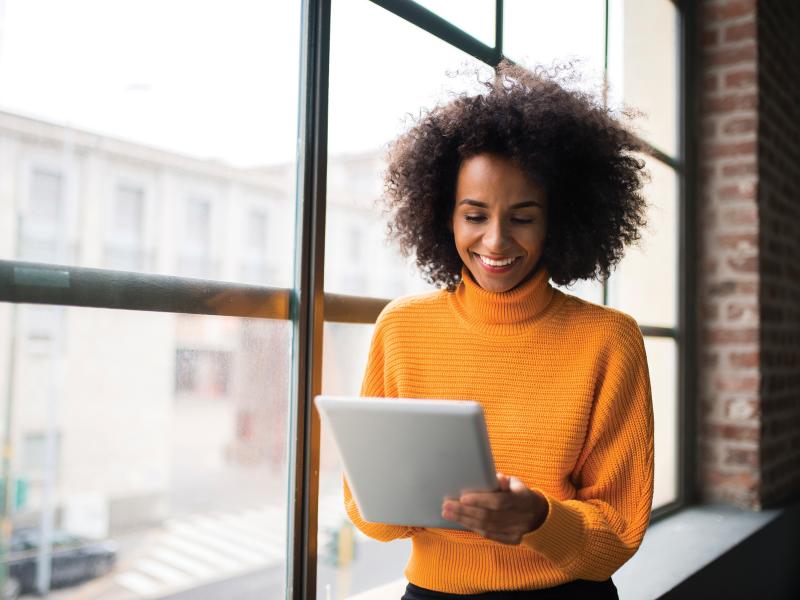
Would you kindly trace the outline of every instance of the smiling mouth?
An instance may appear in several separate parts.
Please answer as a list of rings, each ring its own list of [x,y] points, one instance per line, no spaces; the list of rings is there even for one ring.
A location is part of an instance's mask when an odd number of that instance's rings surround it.
[[[519,256],[515,257],[510,257],[499,259],[493,259],[477,253],[474,253],[483,265],[493,270],[504,270],[510,267],[523,257]]]

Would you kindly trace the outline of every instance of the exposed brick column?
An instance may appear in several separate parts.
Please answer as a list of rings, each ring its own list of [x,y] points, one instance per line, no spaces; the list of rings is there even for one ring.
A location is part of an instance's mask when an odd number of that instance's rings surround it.
[[[774,505],[800,496],[800,108],[800,2],[783,0],[762,0],[758,6],[758,78],[759,100],[758,150],[759,160],[760,282],[761,408],[762,430],[761,455],[761,501],[764,506]]]
[[[698,387],[700,408],[698,484],[701,497],[708,501],[726,501],[754,508],[759,507],[760,467],[760,386],[759,299],[758,152],[757,135],[758,117],[756,9],[754,0],[707,0],[699,4],[698,20],[700,39],[700,122],[698,211],[700,263],[699,268],[699,378]]]
[[[726,501],[752,508],[766,507],[800,497],[800,110],[800,3],[787,0],[705,0],[698,5],[700,114],[698,214],[700,259],[698,287],[699,323],[699,394],[700,410],[698,484],[703,500]]]

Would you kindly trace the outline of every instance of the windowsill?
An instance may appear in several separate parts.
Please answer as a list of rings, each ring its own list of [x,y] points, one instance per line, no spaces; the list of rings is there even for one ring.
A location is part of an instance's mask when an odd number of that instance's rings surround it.
[[[724,505],[703,505],[688,508],[663,518],[650,526],[639,550],[634,557],[613,575],[621,600],[653,599],[661,597],[766,526],[782,514],[782,509],[755,512]],[[405,590],[406,579],[399,579],[352,596],[347,600],[382,600],[401,597]]]
[[[657,521],[649,527],[639,551],[613,575],[621,600],[634,600],[659,598],[770,523],[782,513],[780,509],[755,512],[724,505],[702,505],[684,509]]]

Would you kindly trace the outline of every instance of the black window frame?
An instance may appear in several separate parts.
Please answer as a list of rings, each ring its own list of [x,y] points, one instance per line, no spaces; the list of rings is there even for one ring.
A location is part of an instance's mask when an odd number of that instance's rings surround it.
[[[286,575],[286,598],[316,598],[318,476],[321,426],[311,403],[321,389],[322,330],[324,322],[372,324],[388,300],[323,292],[326,202],[328,81],[332,0],[302,0],[302,11],[295,247],[295,280],[291,289],[160,275],[0,259],[0,302],[41,304],[240,317],[291,320],[293,324],[289,437],[289,494]],[[679,177],[678,210],[678,320],[675,328],[640,326],[644,336],[673,338],[678,344],[678,499],[652,512],[655,520],[696,500],[695,465],[695,300],[687,293],[697,273],[689,258],[696,255],[692,193],[695,141],[687,136],[697,120],[687,110],[686,98],[691,96],[694,75],[691,45],[695,29],[692,5],[686,0],[673,0],[681,16],[679,48],[679,154],[675,158],[646,143],[647,154],[672,168]],[[494,68],[503,57],[503,0],[495,0],[496,29],[495,47],[486,45],[433,12],[409,0],[368,0]]]

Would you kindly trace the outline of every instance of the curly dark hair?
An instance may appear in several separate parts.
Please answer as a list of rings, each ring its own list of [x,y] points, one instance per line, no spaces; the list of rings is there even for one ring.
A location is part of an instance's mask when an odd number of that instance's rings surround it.
[[[589,93],[569,90],[558,82],[559,69],[530,71],[504,62],[497,68],[494,79],[482,82],[485,91],[475,95],[462,95],[421,115],[414,126],[390,145],[383,198],[389,214],[389,236],[398,241],[403,255],[413,255],[427,282],[453,290],[459,281],[462,265],[449,224],[454,208],[455,185],[461,162],[481,153],[494,153],[511,159],[531,178],[543,186],[548,196],[547,233],[542,260],[555,284],[568,285],[580,279],[599,279],[608,276],[611,267],[622,258],[625,246],[640,239],[639,231],[645,224],[646,204],[640,192],[645,179],[644,162],[631,154],[642,149],[634,134]]]

